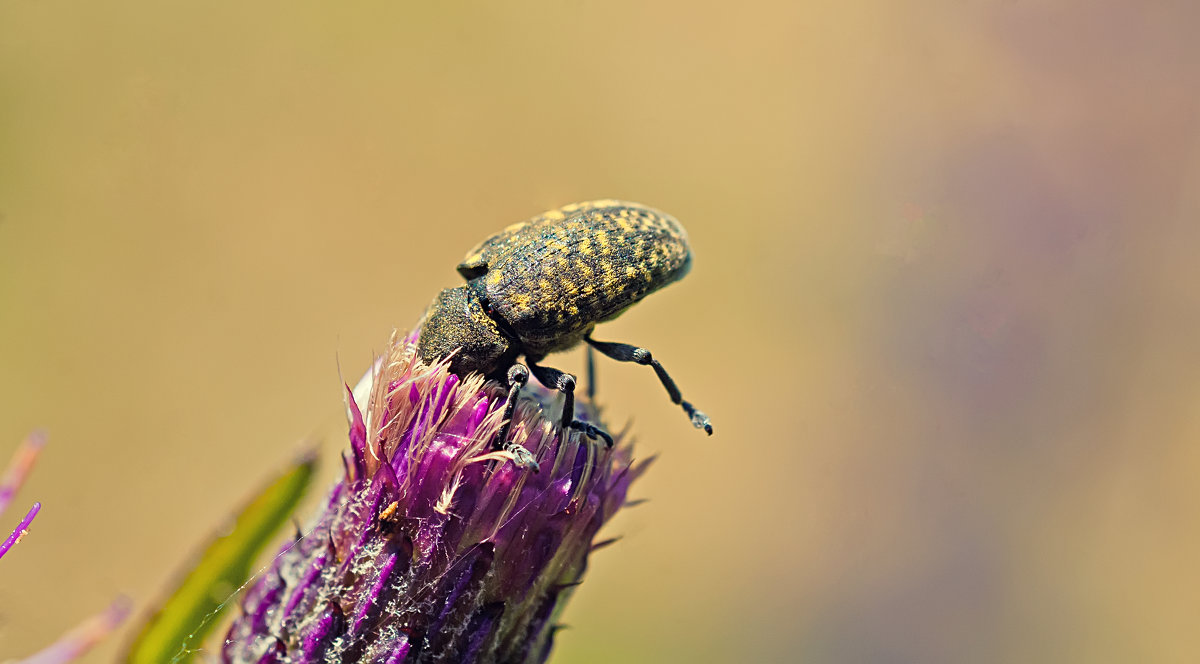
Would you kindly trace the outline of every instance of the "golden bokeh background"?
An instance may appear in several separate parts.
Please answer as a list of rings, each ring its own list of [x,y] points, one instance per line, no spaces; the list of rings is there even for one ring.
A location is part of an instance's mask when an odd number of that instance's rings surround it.
[[[711,440],[692,430],[646,369],[604,361],[599,367],[601,397],[616,421],[634,418],[641,451],[662,456],[633,494],[651,501],[622,515],[608,532],[625,538],[597,555],[567,614],[553,662],[1193,662],[1199,649],[1200,441],[1200,223],[1200,5],[1190,2],[641,2],[91,3],[0,1],[0,456],[36,427],[52,440],[27,487],[0,524],[6,533],[33,499],[46,505],[29,536],[0,563],[0,657],[27,655],[123,592],[145,608],[198,544],[253,488],[315,434],[324,446],[323,490],[336,471],[342,379],[354,380],[396,327],[411,327],[437,290],[457,282],[454,263],[489,232],[565,202],[609,196],[639,201],[670,211],[690,229],[694,270],[596,335],[649,346],[718,428]],[[84,659],[112,662],[126,633]],[[579,371],[582,352],[557,361]]]

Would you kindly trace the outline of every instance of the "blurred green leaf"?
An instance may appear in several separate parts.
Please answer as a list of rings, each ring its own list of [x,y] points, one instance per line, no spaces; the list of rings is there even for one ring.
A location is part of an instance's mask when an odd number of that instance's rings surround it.
[[[315,455],[308,454],[267,485],[241,510],[231,528],[221,529],[212,539],[197,562],[185,576],[175,591],[144,627],[129,649],[126,661],[130,664],[158,664],[190,661],[195,653],[195,647],[218,622],[217,618],[226,607],[224,603],[247,579],[257,555],[291,514],[310,484],[316,466]]]

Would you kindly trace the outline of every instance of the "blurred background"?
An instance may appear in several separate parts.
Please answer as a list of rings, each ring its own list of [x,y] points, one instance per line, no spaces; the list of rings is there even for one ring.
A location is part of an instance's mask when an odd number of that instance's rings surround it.
[[[319,495],[337,472],[343,380],[354,381],[396,328],[411,328],[437,290],[459,282],[453,266],[476,242],[506,225],[569,202],[602,197],[633,199],[670,211],[688,227],[696,260],[691,275],[598,330],[597,337],[648,346],[717,426],[711,440],[691,429],[648,370],[606,361],[599,365],[600,395],[616,422],[633,418],[642,455],[662,454],[632,495],[651,502],[621,515],[607,532],[625,539],[597,554],[567,613],[553,662],[1195,662],[1200,600],[1200,402],[1200,268],[1192,255],[1200,248],[1200,4],[1018,1],[661,3],[583,0],[549,3],[80,3],[0,2],[0,458],[33,428],[48,429],[51,444],[2,526],[6,534],[33,499],[45,504],[32,532],[0,565],[0,657],[27,655],[123,592],[146,608],[205,537],[262,481],[314,438],[326,455]],[[125,633],[83,661],[112,662]],[[582,352],[555,358],[563,369],[581,369]]]

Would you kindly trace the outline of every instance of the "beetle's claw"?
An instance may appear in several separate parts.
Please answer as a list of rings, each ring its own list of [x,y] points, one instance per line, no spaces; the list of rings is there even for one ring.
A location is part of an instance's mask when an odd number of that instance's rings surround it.
[[[709,417],[702,412],[696,409],[688,401],[683,401],[681,405],[690,418],[694,427],[704,429],[708,435],[712,435],[713,429]]]

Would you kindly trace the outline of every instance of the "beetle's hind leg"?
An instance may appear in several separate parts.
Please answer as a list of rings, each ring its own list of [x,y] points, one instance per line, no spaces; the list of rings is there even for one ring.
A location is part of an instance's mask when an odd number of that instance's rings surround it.
[[[587,396],[589,403],[594,405],[596,392],[596,383],[594,357],[595,352],[592,346],[588,345],[586,348],[586,363],[587,385]]]
[[[508,436],[516,404],[518,400],[521,388],[527,383],[529,375],[529,369],[522,364],[516,363],[508,370],[507,377],[509,389],[503,420],[493,444],[494,449],[507,451],[513,455],[514,464],[531,469],[538,472],[538,465],[532,454],[524,448],[508,440]]]
[[[628,344],[598,341],[591,338],[589,334],[583,338],[589,345],[610,358],[624,362],[634,362],[639,364],[652,366],[660,381],[669,394],[672,402],[681,406],[696,428],[703,428],[710,436],[713,431],[711,423],[707,415],[696,409],[687,401],[682,399],[681,393],[673,380],[659,362],[653,358],[649,350]]]
[[[562,428],[581,431],[591,439],[602,438],[610,448],[613,444],[613,439],[609,434],[593,424],[575,419],[574,414],[574,392],[576,385],[576,380],[573,375],[551,367],[542,366],[527,358],[530,369],[539,382],[548,388],[555,389],[563,394],[564,400],[561,421]]]

